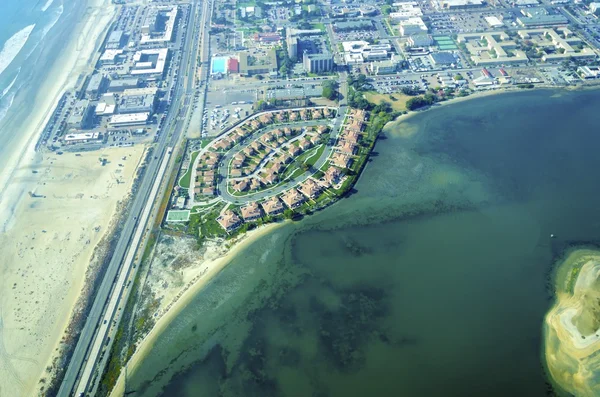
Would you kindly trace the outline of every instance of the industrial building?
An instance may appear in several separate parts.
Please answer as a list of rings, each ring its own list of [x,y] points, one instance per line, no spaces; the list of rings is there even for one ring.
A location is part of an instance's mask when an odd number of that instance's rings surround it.
[[[320,73],[333,71],[334,65],[333,56],[331,53],[313,54],[308,54],[306,51],[303,55],[303,65],[306,71],[310,73]]]
[[[161,48],[159,49],[149,49],[138,51],[134,54],[133,59],[134,65],[129,73],[132,75],[145,75],[143,76],[162,78],[167,60],[169,48]]]
[[[86,99],[77,101],[73,108],[73,110],[67,120],[67,127],[70,129],[86,129],[91,126],[93,113],[90,105],[90,101]]]

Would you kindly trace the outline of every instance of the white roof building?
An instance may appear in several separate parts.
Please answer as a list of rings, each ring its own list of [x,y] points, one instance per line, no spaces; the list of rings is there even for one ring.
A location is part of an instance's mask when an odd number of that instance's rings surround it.
[[[130,72],[131,75],[159,74],[162,75],[165,67],[168,54],[168,48],[162,48],[158,49],[148,49],[135,52],[133,59],[134,65]]]
[[[146,123],[149,117],[149,112],[143,112],[141,113],[120,114],[111,116],[109,121],[109,125],[114,126],[122,126],[141,125]]]
[[[503,22],[497,17],[495,16],[486,16],[485,19],[488,25],[492,28],[499,28],[504,26]]]

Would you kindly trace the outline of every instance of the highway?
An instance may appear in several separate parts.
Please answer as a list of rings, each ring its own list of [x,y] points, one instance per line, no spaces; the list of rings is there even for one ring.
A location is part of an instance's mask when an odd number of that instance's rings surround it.
[[[98,331],[107,305],[115,296],[121,296],[124,288],[116,283],[119,274],[128,273],[130,269],[121,269],[128,249],[132,249],[134,254],[138,247],[132,245],[135,230],[144,230],[147,226],[140,221],[143,209],[151,196],[151,189],[160,175],[160,166],[169,146],[177,147],[190,112],[195,70],[196,54],[200,36],[205,42],[208,37],[207,10],[209,2],[205,2],[202,14],[201,36],[195,35],[197,5],[194,1],[189,16],[187,32],[181,58],[179,78],[176,85],[174,98],[164,124],[165,128],[154,148],[153,156],[149,160],[135,195],[112,256],[101,282],[69,363],[57,396],[63,397],[72,396],[76,385],[81,390],[88,390],[90,380],[95,372],[101,372],[101,368],[96,368],[82,372],[89,360],[95,366],[100,352],[93,351],[91,347]],[[185,117],[180,117],[180,109],[185,109]],[[126,265],[131,266],[134,260]]]

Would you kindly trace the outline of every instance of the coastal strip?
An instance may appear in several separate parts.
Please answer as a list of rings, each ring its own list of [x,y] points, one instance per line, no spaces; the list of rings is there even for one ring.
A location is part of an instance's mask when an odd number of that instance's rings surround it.
[[[125,392],[125,377],[127,372],[134,372],[147,356],[158,338],[167,328],[177,316],[197,295],[212,280],[235,258],[247,248],[251,246],[254,242],[284,226],[287,222],[269,224],[248,232],[241,237],[229,250],[226,255],[220,257],[202,264],[202,267],[206,269],[198,279],[181,292],[178,298],[169,304],[164,313],[156,322],[154,326],[151,330],[138,344],[137,350],[132,356],[127,364],[127,371],[122,371],[116,384],[111,393],[111,396],[122,396]]]

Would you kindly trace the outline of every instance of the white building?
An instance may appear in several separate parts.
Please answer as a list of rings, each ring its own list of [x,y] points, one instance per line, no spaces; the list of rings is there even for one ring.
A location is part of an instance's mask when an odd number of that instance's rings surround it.
[[[97,132],[88,132],[86,133],[79,133],[69,134],[65,135],[64,139],[65,143],[82,143],[87,142],[93,140],[99,140],[101,135]]]
[[[485,16],[486,23],[492,28],[500,28],[504,26],[503,22],[497,17],[495,16],[487,16],[486,18]]]
[[[596,13],[596,12],[600,7],[600,3],[598,2],[593,2],[589,4],[589,8],[592,13]]]
[[[138,125],[142,125],[146,124],[149,118],[149,113],[145,112],[141,113],[122,114],[114,115],[109,119],[109,125],[115,127],[121,127]]]
[[[157,7],[151,10],[154,15],[149,16],[149,20],[153,20],[154,23],[146,22],[142,27],[142,34],[140,44],[151,44],[171,42],[178,13],[178,7],[176,6],[165,6]],[[160,14],[166,15],[167,19],[164,30],[156,33],[156,18],[158,18]]]
[[[428,28],[420,17],[413,17],[408,19],[400,21],[399,26],[400,24],[399,30],[402,36],[407,36],[419,34],[426,33],[428,32]]]
[[[159,49],[150,49],[138,51],[134,54],[133,60],[134,64],[130,72],[131,75],[158,75],[162,76],[166,64],[169,48],[161,48]]]

